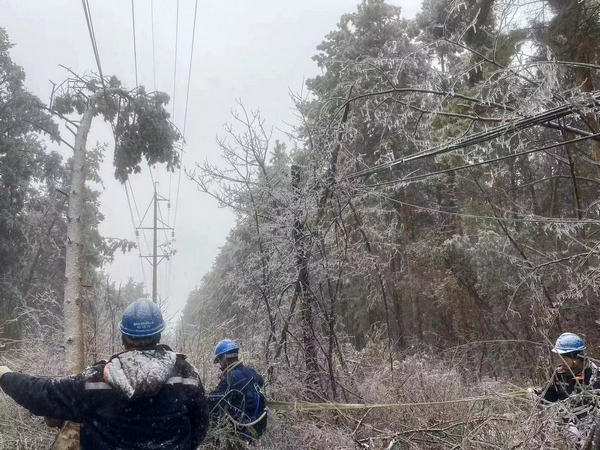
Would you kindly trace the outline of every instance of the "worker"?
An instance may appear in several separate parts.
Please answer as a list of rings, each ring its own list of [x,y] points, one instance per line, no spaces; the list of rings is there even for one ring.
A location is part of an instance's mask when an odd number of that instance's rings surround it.
[[[0,386],[4,392],[35,415],[46,416],[81,424],[80,445],[81,450],[132,449],[148,449],[191,450],[197,448],[205,436],[209,424],[208,407],[204,390],[196,370],[183,355],[173,352],[168,346],[160,344],[161,333],[166,327],[159,307],[147,298],[140,298],[127,307],[120,323],[120,329],[124,351],[111,357],[108,361],[100,361],[76,375],[57,378],[40,377],[14,372],[5,366],[0,367]]]
[[[560,400],[564,400],[575,393],[579,393],[583,390],[596,389],[600,389],[600,383],[599,370],[597,366],[587,358],[585,351],[586,347],[582,338],[576,334],[568,332],[560,335],[557,340],[552,351],[556,356],[557,364],[552,376],[544,388],[540,388],[534,391],[541,397],[548,402],[555,402]]]
[[[600,388],[600,370],[585,354],[586,347],[582,338],[576,334],[567,331],[559,336],[552,350],[557,364],[550,379],[543,388],[528,389],[535,399],[541,399],[551,404],[560,402],[559,415],[566,431],[565,437],[566,441],[576,446],[584,443],[589,435],[598,405],[598,395]]]
[[[212,419],[222,423],[227,420],[229,429],[233,431],[234,435],[243,441],[253,444],[266,430],[268,410],[263,392],[264,386],[263,377],[253,369],[244,365],[239,358],[239,345],[233,340],[226,339],[219,342],[215,349],[214,363],[219,365],[221,372],[219,384],[208,396]]]

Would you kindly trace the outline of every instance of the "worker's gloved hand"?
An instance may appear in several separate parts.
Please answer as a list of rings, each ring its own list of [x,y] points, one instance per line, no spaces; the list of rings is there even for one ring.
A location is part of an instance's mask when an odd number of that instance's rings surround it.
[[[527,398],[531,400],[538,400],[539,396],[539,394],[537,390],[531,387],[530,387],[528,388],[527,389]]]
[[[56,428],[61,428],[65,422],[62,420],[49,417],[44,417],[45,424],[49,427]]]
[[[1,379],[3,375],[9,372],[11,372],[13,371],[6,366],[0,366],[0,379]]]

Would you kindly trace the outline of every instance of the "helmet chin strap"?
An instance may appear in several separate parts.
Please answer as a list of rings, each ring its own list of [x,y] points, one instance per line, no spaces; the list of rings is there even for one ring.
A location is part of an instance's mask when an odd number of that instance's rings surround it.
[[[234,361],[236,362],[223,363],[225,364],[221,366],[221,372],[222,370],[221,377],[222,377],[237,367],[243,362],[239,361]]]

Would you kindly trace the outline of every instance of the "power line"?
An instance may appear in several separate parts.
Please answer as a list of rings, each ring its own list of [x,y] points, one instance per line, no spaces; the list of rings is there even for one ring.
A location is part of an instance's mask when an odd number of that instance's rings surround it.
[[[186,98],[184,118],[183,127],[183,137],[185,138],[186,131],[187,117],[189,100],[189,96],[191,80],[194,47],[196,26],[196,22],[198,5],[198,0],[195,0],[195,7],[193,23],[193,29],[191,45],[190,58],[189,67],[187,88],[186,93]]]
[[[136,87],[139,86],[137,56],[137,43],[136,36],[134,0],[131,0],[132,15],[133,33],[134,55],[135,67]],[[152,39],[153,71],[153,77],[154,89],[156,92],[156,74],[155,51],[154,15],[154,2],[152,0],[151,5],[151,17]],[[150,253],[150,246],[146,235],[145,230],[142,226],[142,222],[132,186],[129,180],[128,181],[136,212],[140,223],[140,227],[144,241],[145,241],[148,253]],[[148,163],[149,172],[153,188],[155,185],[154,176],[151,165]],[[147,287],[144,264],[141,258],[141,252],[140,254],[140,259],[144,276],[144,280]],[[138,236],[139,231],[136,227],[136,236]],[[158,175],[158,168],[157,170],[157,177]],[[138,239],[138,246],[139,244],[139,237]]]
[[[597,102],[600,98],[600,93],[597,92],[591,96],[590,101],[585,105],[576,105],[568,103],[528,117],[507,123],[479,133],[476,133],[465,138],[460,138],[449,144],[435,147],[431,149],[413,155],[398,159],[356,172],[346,177],[348,179],[362,177],[377,173],[397,166],[412,161],[445,153],[488,141],[506,134],[511,134],[538,125],[567,116],[571,114],[582,107],[597,108]]]
[[[156,81],[156,69],[155,46],[155,42],[154,19],[154,0],[151,0],[151,22],[152,44],[152,55],[153,77],[153,90],[155,91],[157,90]],[[155,174],[158,183],[160,178],[160,174],[158,166],[155,166]],[[156,190],[154,179],[152,179],[153,186]],[[151,173],[152,175],[152,167],[148,164]]]
[[[172,267],[171,258],[167,258],[167,262],[166,273],[167,271],[166,280],[166,294],[165,298],[168,298],[170,295],[170,282],[172,271]]]
[[[198,4],[198,0],[195,0],[195,7],[193,23],[193,31],[192,36],[190,56],[186,97],[182,136],[185,143],[185,138],[186,130],[190,88],[191,80],[193,57],[195,37]],[[175,228],[177,216],[180,190],[181,178],[183,163],[184,151],[182,147],[180,164],[178,178],[176,200],[175,206],[173,228]]]
[[[486,216],[471,214],[459,213],[441,210],[429,207],[408,203],[383,195],[382,198],[383,198],[397,204],[412,208],[440,214],[466,218],[477,220],[483,220],[507,222],[526,223],[560,224],[565,224],[580,225],[584,224],[593,225],[600,225],[600,220],[592,219],[564,218],[534,217],[508,218],[504,217]]]
[[[158,205],[158,209],[160,220],[163,226],[163,232],[165,239],[168,244],[169,240],[166,229],[164,229],[164,227],[168,227],[169,225],[169,224],[164,222],[164,221],[160,204]]]
[[[177,0],[176,18],[175,37],[175,51],[174,64],[173,87],[172,112],[172,119],[175,123],[175,111],[176,97],[177,89],[176,91],[177,79],[177,68],[178,46],[178,36],[179,16],[179,12],[180,0]],[[169,188],[168,195],[169,201],[168,205],[167,218],[168,223],[170,223],[170,211],[171,213],[170,203],[172,192],[172,176],[173,172],[169,170]]]
[[[126,184],[123,184],[124,188],[125,188],[127,200],[133,227],[134,227],[134,232],[136,237],[136,241],[138,246],[139,260],[141,265],[143,277],[144,289],[147,287],[146,276],[144,265],[142,258],[141,247],[139,238],[139,234],[136,226],[130,199]],[[132,193],[133,196],[133,190]]]
[[[516,158],[525,155],[571,144],[594,138],[600,137],[600,133],[590,135],[566,141],[552,144],[512,154],[507,155],[489,160],[482,161],[452,168],[441,170],[420,175],[417,175],[401,179],[391,180],[372,184],[357,186],[359,189],[376,187],[400,183],[409,183],[414,181],[423,180],[435,176],[447,173],[493,163],[508,159]]]
[[[158,209],[160,221],[163,225],[163,230],[165,241],[163,254],[165,255],[166,261],[163,272],[165,276],[163,283],[163,287],[164,299],[167,300],[170,296],[170,281],[169,281],[171,270],[171,259],[173,255],[173,251],[172,242],[168,237],[166,228],[168,228],[169,224],[164,222],[161,206],[159,203]]]
[[[136,37],[135,16],[134,0],[131,0],[132,19],[133,25],[133,36],[134,52],[135,74],[135,80],[136,86],[137,88],[139,86],[138,75],[137,50]]]
[[[136,213],[138,217],[141,226],[141,224],[142,220],[140,215],[139,212],[137,204],[133,190],[129,178],[128,181],[130,189]],[[142,234],[148,250],[149,253],[150,251],[150,247],[144,230],[142,228]]]
[[[153,70],[153,81],[154,91],[156,91],[156,71],[155,50],[155,42],[154,21],[154,0],[151,0],[151,19],[152,41],[152,48]]]
[[[173,87],[173,92],[172,113],[173,121],[175,121],[175,109],[176,91],[177,69],[178,44],[178,36],[179,16],[179,12],[180,0],[177,0],[176,19],[175,43],[175,53],[174,64]]]
[[[106,93],[106,87],[102,70],[96,38],[90,9],[88,0],[82,0],[82,3],[88,29],[93,50],[101,81],[104,90]]]
[[[164,298],[165,300],[169,297],[170,293],[170,287],[169,280],[171,272],[171,267],[172,247],[169,245],[167,245],[167,253],[168,253],[165,270],[166,277],[164,282],[163,287],[165,294]],[[161,208],[159,203],[158,208],[160,219],[163,225],[167,226],[168,228],[169,224],[164,222]],[[165,244],[170,244],[171,241],[169,240],[166,229],[162,229],[165,237]]]
[[[83,7],[94,54],[104,92],[106,92],[106,87],[101,64],[93,22],[88,0],[82,0]],[[144,286],[147,287],[146,275],[144,265],[141,256],[141,246],[139,238],[139,234],[136,226],[130,199],[129,192],[126,185],[124,185],[131,219],[135,234],[139,252]],[[135,17],[134,0],[132,0],[132,13],[133,27],[134,49],[135,70],[136,82],[136,87],[138,84],[137,50],[135,26]],[[129,186],[137,214],[139,220],[139,212],[137,208],[137,204],[133,190],[131,186],[130,180],[128,180]],[[142,232],[147,248],[148,246],[148,242],[143,229]]]

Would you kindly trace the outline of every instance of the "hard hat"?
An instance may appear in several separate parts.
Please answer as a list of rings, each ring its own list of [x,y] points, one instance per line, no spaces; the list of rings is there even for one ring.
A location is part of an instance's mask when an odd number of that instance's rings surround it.
[[[237,343],[232,340],[226,339],[220,341],[217,345],[215,349],[215,356],[214,363],[219,363],[219,356],[229,353],[236,353],[239,351],[239,347]]]
[[[560,335],[557,340],[552,352],[559,354],[565,354],[575,352],[583,352],[586,348],[584,343],[581,337],[573,333],[567,332]]]
[[[124,311],[119,328],[121,333],[131,338],[146,338],[151,337],[163,331],[166,325],[159,307],[149,298],[140,298],[128,306]]]

